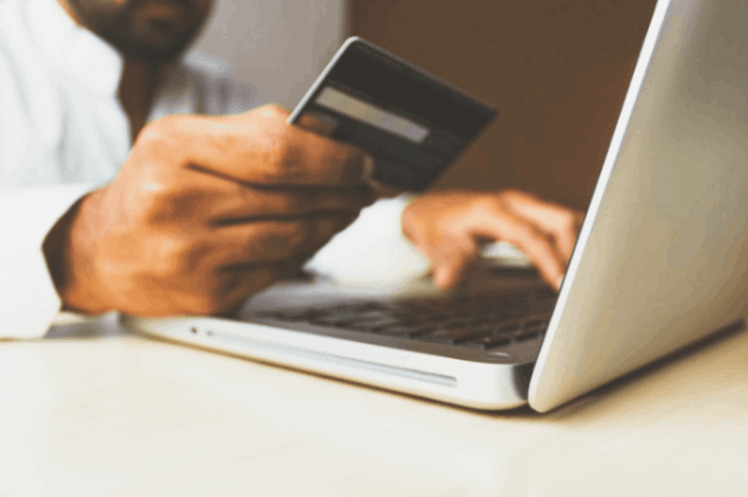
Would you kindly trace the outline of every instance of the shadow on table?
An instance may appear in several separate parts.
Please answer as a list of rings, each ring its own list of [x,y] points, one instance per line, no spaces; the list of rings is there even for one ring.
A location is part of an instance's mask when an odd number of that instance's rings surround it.
[[[112,313],[91,319],[72,318],[54,326],[50,329],[44,337],[45,340],[49,339],[53,340],[64,339],[85,339],[108,338],[133,334],[134,333],[119,323],[117,313]]]

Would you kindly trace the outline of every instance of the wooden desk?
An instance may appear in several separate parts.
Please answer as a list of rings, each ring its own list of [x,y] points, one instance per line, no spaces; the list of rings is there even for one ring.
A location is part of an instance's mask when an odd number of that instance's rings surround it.
[[[144,338],[107,325],[77,328],[62,338],[31,342],[0,342],[0,495],[108,496],[301,495],[389,496],[550,495],[632,496],[637,495],[748,495],[748,332],[739,332],[646,370],[545,416],[524,409],[500,414],[479,413]]]

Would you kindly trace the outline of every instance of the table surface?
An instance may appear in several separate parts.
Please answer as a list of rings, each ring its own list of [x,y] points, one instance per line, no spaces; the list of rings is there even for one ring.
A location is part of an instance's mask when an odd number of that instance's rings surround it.
[[[155,495],[354,495],[358,496],[551,495],[748,495],[748,332],[739,331],[681,353],[543,416],[525,408],[503,413],[482,413],[133,335],[110,323],[72,327],[50,340],[0,343],[0,495],[150,496]]]

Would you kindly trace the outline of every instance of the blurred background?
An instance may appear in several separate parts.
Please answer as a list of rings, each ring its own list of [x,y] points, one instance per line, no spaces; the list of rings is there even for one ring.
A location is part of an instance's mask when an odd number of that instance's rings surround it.
[[[463,187],[490,189],[513,187],[528,190],[565,204],[584,209],[589,201],[654,6],[655,0],[558,0],[539,2],[520,2],[500,0],[218,0],[216,10],[197,48],[229,61],[238,78],[256,87],[260,100],[294,106],[343,40],[348,35],[360,35],[493,104],[500,111],[496,121],[437,183],[436,188]]]
[[[347,27],[346,17],[347,7],[345,0],[217,0],[213,14],[196,45],[197,49],[224,59],[231,65],[237,78],[255,87],[259,98],[263,102],[277,102],[289,107],[295,106],[344,39]]]

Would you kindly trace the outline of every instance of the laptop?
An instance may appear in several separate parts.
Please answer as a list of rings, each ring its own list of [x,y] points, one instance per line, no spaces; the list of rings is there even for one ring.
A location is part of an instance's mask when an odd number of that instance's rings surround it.
[[[234,318],[186,317],[154,319],[123,316],[125,324],[137,331],[186,344],[467,407],[488,410],[511,409],[525,404],[542,413],[729,326],[740,325],[748,311],[748,42],[748,2],[707,0],[658,0],[588,211],[559,294],[544,288],[537,278],[520,269],[479,263],[466,287],[449,294],[438,293],[427,280],[393,290],[347,289],[323,282],[285,284],[257,296]]]

